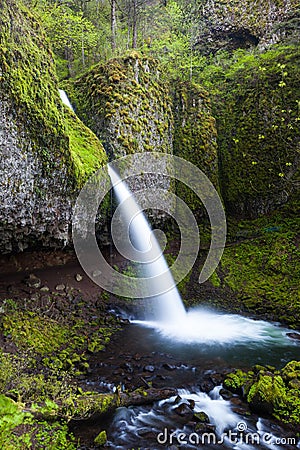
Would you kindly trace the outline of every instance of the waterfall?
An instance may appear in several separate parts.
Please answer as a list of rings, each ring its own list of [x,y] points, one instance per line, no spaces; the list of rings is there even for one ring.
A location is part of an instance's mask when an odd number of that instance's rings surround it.
[[[65,91],[61,89],[59,89],[59,94],[61,99],[63,103],[67,106],[74,112],[74,110]]]
[[[179,293],[172,275],[164,257],[159,244],[144,213],[135,200],[133,194],[129,189],[125,182],[121,180],[118,175],[110,165],[108,169],[114,191],[122,212],[122,219],[125,221],[128,228],[130,239],[134,247],[139,253],[142,270],[149,284],[154,283],[153,278],[163,274],[163,281],[161,287],[161,294],[151,298],[155,305],[157,312],[157,320],[165,322],[179,323],[185,317],[186,313]]]

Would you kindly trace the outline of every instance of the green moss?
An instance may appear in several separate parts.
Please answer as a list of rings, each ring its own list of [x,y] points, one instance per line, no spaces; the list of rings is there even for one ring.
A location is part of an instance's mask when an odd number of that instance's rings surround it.
[[[299,133],[300,129],[299,112],[300,79],[299,74],[299,47],[291,45],[283,47],[273,47],[263,52],[253,52],[237,51],[232,56],[226,55],[222,63],[207,67],[201,75],[203,83],[213,89],[212,102],[212,110],[217,121],[219,154],[222,195],[229,213],[236,216],[253,217],[275,210],[288,201],[291,207],[294,201],[293,194],[296,194],[300,176],[298,160]]]
[[[67,146],[64,134],[62,115],[62,105],[59,98],[52,55],[45,37],[36,19],[23,4],[21,1],[13,1],[8,4],[3,2],[0,7],[1,42],[0,47],[0,64],[2,76],[0,89],[4,91],[4,97],[13,100],[15,112],[21,122],[29,124],[29,131],[35,142],[37,149],[51,148],[52,159],[56,155],[62,155]]]
[[[94,440],[95,444],[101,446],[105,445],[105,444],[107,440],[107,436],[105,431],[101,431],[96,437]]]
[[[107,156],[100,142],[92,132],[66,107],[65,110],[65,119],[66,131],[69,137],[70,156],[73,166],[78,185],[82,186],[84,182],[94,171],[106,164],[107,160]]]
[[[229,229],[229,239],[241,241],[225,249],[218,272],[223,287],[229,287],[236,296],[236,301],[232,300],[231,308],[234,304],[237,310],[247,311],[266,316],[270,319],[280,321],[296,327],[300,327],[300,272],[298,263],[300,255],[298,243],[300,233],[299,222],[297,218],[289,218],[278,214],[271,217],[264,217],[255,221],[240,222],[236,225],[230,224]]]
[[[168,92],[168,86],[160,81],[160,77],[157,61],[133,53],[128,56],[121,58],[109,60],[106,64],[99,64],[95,66],[83,76],[73,82],[64,83],[63,87],[67,92],[76,108],[77,114],[95,133],[101,141],[110,157],[116,157],[131,154],[137,151],[149,151],[158,150],[162,152],[171,152],[171,145],[170,134],[172,123],[172,114]],[[144,137],[148,133],[152,143],[146,143]],[[164,133],[159,132],[160,124],[164,124]],[[160,98],[166,98],[165,102],[161,102]],[[120,134],[124,139],[117,138]]]
[[[60,325],[56,322],[47,318],[42,318],[32,313],[13,313],[15,314],[5,315],[2,319],[2,328],[5,334],[10,336],[14,343],[21,349],[31,349],[36,352],[44,355],[56,350],[64,343],[65,343],[68,337],[68,329]]]
[[[247,400],[250,404],[255,404],[257,410],[259,408],[263,409],[264,408],[272,412],[277,409],[283,407],[286,401],[286,388],[282,379],[281,376],[275,375],[261,375],[258,380],[251,387],[248,393]]]
[[[194,164],[207,175],[216,188],[218,188],[218,172],[217,159],[216,128],[215,121],[211,114],[211,107],[208,93],[200,86],[194,83],[188,82],[181,83],[183,82],[174,81],[173,103],[175,123],[173,146],[174,154],[183,158]],[[194,213],[198,214],[203,211],[203,205],[199,198],[188,188],[181,184],[177,184],[177,193],[189,206]],[[162,134],[166,131],[162,129]]]
[[[224,385],[225,387],[233,392],[236,392],[241,393],[245,391],[245,387],[248,383],[249,377],[247,373],[242,371],[243,370],[237,370],[236,372],[228,374],[224,381]]]
[[[274,368],[258,366],[254,367],[252,371],[244,372],[239,370],[226,376],[224,384],[227,388],[235,392],[241,393],[254,411],[268,413],[285,423],[296,426],[300,426],[300,393],[299,386],[295,387],[291,384],[291,380],[300,380],[300,363],[297,361],[292,361],[278,372]]]
[[[51,177],[53,170],[61,170],[65,165],[69,176],[67,180],[71,187],[78,187],[90,173],[106,162],[105,153],[93,134],[70,113],[66,110],[59,97],[58,86],[53,58],[48,42],[37,19],[20,0],[13,0],[8,3],[4,2],[0,6],[0,66],[1,78],[0,89],[2,97],[9,104],[19,130],[20,134],[24,132],[27,137],[22,145],[27,149],[29,140],[42,162],[45,176]]]
[[[221,281],[217,273],[215,272],[214,272],[209,279],[209,280],[214,287],[220,287],[221,285]]]

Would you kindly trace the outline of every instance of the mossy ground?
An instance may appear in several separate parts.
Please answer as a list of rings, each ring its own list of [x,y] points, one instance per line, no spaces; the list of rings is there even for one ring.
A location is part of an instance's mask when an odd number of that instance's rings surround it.
[[[101,298],[92,303],[71,288],[67,295],[56,292],[41,296],[37,293],[28,298],[17,298],[6,300],[2,305],[0,319],[0,337],[1,341],[0,362],[1,366],[0,377],[0,404],[4,405],[0,412],[0,442],[5,449],[76,449],[76,442],[68,430],[67,423],[74,417],[80,419],[88,417],[95,412],[105,412],[116,400],[112,394],[99,395],[80,387],[79,381],[89,369],[89,355],[103,350],[110,340],[110,336],[121,327],[118,320],[104,312]]]
[[[264,216],[253,221],[243,221],[229,220],[227,244],[219,266],[207,284],[210,284],[212,291],[219,292],[222,296],[213,298],[211,302],[214,306],[236,312],[240,312],[265,318],[270,320],[279,321],[293,328],[300,329],[300,280],[299,263],[300,251],[299,247],[300,237],[300,225],[297,217],[277,213],[269,216]],[[211,303],[208,297],[207,302]]]

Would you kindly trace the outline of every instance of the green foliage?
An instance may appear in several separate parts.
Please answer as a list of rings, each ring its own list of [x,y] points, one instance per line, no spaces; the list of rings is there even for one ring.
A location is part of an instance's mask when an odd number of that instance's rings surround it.
[[[58,74],[60,78],[72,76],[76,73],[81,71],[93,61],[92,56],[98,45],[99,38],[96,28],[90,20],[83,16],[82,12],[72,10],[71,8],[64,3],[50,3],[45,0],[39,0],[34,3],[35,10],[39,15],[56,56]]]
[[[167,2],[166,9],[160,9],[157,19],[154,23],[154,29],[152,29],[152,35],[151,44],[148,48],[145,44],[142,51],[159,59],[160,63],[168,77],[172,79],[191,80],[196,78],[199,62],[204,59],[201,55],[197,54],[194,49],[196,29],[197,27],[195,20],[192,16],[187,16],[186,11],[186,5],[181,5],[177,2],[172,0]]]
[[[0,395],[0,409],[1,413],[0,420],[0,434],[7,433],[17,426],[21,424],[26,416],[22,411],[22,405],[18,404],[9,398],[3,395]]]
[[[69,433],[66,425],[56,422],[50,424],[46,422],[35,422],[31,414],[22,412],[24,405],[15,402],[4,395],[0,395],[0,444],[2,449],[9,450],[22,450],[31,448],[35,448],[47,450],[57,450],[58,448],[62,450],[75,450],[74,439]]]

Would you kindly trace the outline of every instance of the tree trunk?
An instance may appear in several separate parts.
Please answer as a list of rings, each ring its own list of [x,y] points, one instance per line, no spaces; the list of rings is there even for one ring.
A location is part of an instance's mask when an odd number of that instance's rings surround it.
[[[85,56],[84,41],[84,33],[82,30],[82,43],[81,41],[82,45],[81,47],[82,61],[82,66],[85,67]]]
[[[111,45],[112,51],[115,51],[116,49],[116,0],[111,0]]]
[[[132,30],[132,47],[133,49],[137,48],[137,25],[138,13],[137,8],[138,10],[137,0],[133,0],[133,11]]]

